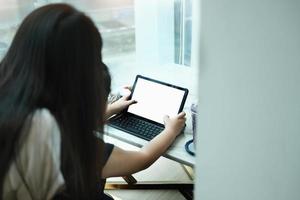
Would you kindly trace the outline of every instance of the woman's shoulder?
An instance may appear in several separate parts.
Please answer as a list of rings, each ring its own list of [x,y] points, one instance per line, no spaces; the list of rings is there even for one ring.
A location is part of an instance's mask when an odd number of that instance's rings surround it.
[[[44,125],[48,127],[57,126],[57,123],[55,118],[50,111],[46,108],[39,108],[41,109],[36,109],[33,113],[32,120],[31,124],[33,125],[40,124]]]
[[[55,118],[49,110],[45,108],[41,108],[34,111],[31,118],[29,125],[27,131],[29,131],[29,137],[32,139],[36,140],[36,139],[40,140],[47,141],[51,138],[55,138],[59,139],[60,137],[60,133],[59,129],[58,124]]]
[[[16,199],[50,199],[64,183],[64,179],[60,170],[60,132],[55,118],[48,109],[37,109],[28,118],[22,131],[23,131],[21,142],[17,156],[13,161],[7,174],[4,184],[4,197],[9,197],[9,195],[16,195]]]

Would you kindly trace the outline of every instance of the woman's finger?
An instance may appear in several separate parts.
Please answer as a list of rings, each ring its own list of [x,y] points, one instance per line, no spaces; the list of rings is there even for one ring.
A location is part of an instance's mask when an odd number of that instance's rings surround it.
[[[187,115],[186,114],[185,112],[182,112],[178,114],[177,117],[178,118],[183,118]]]

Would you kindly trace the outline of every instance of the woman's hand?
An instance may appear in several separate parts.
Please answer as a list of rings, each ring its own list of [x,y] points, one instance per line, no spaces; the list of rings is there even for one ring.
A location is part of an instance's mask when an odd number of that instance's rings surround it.
[[[185,117],[186,113],[184,112],[182,112],[180,113],[174,117],[165,116],[164,118],[165,128],[166,131],[171,133],[175,135],[175,136],[179,135],[179,134],[183,128],[185,124],[186,119]]]
[[[127,108],[129,106],[138,102],[134,100],[128,100],[130,96],[132,88],[131,86],[124,86],[123,89],[126,94],[122,97],[116,101],[107,105],[107,109],[105,114],[106,118],[107,119],[114,115],[119,113],[123,110]]]
[[[128,99],[130,95],[130,94],[127,95],[122,97],[116,101],[108,105],[107,111],[108,110],[113,116],[113,114],[117,114],[121,112],[121,111],[125,109],[129,106],[138,102],[134,100],[133,99],[129,100]]]
[[[184,126],[185,120],[185,114],[186,113],[182,112],[174,117],[165,116],[165,129],[148,143],[138,151],[129,151],[123,150],[117,147],[114,148],[112,153],[104,167],[102,173],[102,177],[104,178],[116,176],[122,176],[135,173],[141,170],[145,169],[155,162],[167,149],[172,143],[180,132]]]

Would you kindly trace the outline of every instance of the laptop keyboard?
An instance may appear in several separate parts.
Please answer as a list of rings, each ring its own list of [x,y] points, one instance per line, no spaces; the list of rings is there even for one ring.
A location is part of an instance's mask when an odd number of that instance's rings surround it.
[[[144,139],[149,141],[154,138],[154,137],[160,133],[161,133],[164,128],[148,122],[132,117],[124,116],[124,115],[109,121],[109,125],[110,125],[116,128],[132,134],[136,136]]]

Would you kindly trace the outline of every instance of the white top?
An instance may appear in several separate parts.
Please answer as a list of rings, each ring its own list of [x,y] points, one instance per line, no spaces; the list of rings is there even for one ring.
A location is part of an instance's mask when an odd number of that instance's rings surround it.
[[[47,109],[41,109],[34,112],[28,134],[24,134],[23,144],[16,158],[12,163],[6,176],[4,182],[3,195],[3,199],[7,200],[16,199],[28,200],[51,199],[59,188],[64,185],[64,179],[60,169],[60,147],[61,143],[60,132],[58,125],[55,119]]]

